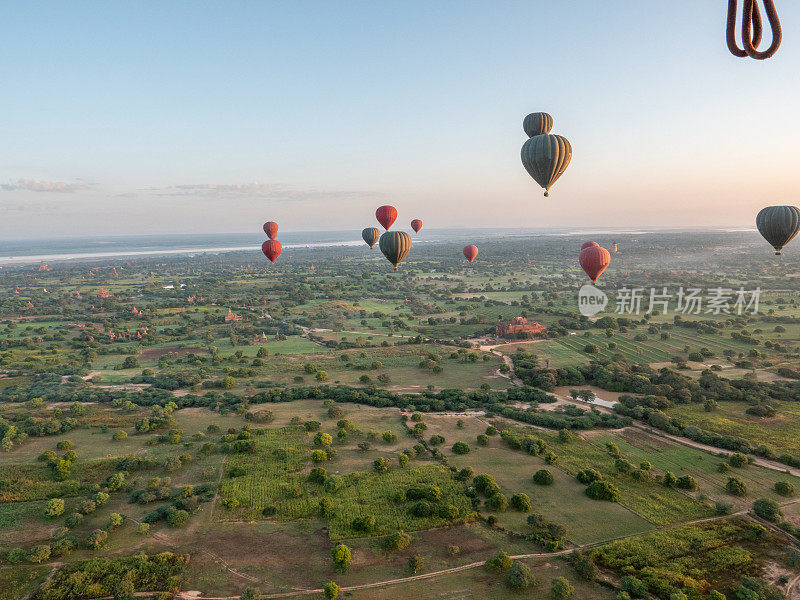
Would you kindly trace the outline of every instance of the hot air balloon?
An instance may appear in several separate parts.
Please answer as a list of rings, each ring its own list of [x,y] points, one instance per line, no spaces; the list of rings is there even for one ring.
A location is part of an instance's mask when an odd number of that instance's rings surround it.
[[[276,240],[271,239],[265,241],[262,245],[262,251],[267,258],[272,262],[273,264],[280,254],[282,250],[282,246],[280,242]]]
[[[272,240],[277,236],[278,228],[278,223],[271,221],[269,221],[263,224],[263,229],[268,238]]]
[[[394,265],[395,271],[398,271],[398,266],[408,254],[412,245],[412,241],[410,235],[405,232],[399,231],[388,231],[380,236],[379,245],[380,249],[387,259]]]
[[[478,254],[478,248],[474,245],[468,245],[463,248],[463,253],[469,263],[472,263]]]
[[[775,254],[780,255],[783,247],[796,236],[800,228],[800,209],[794,206],[769,206],[761,210],[758,214],[756,220],[757,227],[762,236],[775,248]]]
[[[419,219],[415,219],[411,221],[411,226],[415,233],[418,233],[422,227],[423,226],[423,222]]]
[[[610,263],[610,254],[606,249],[596,245],[590,245],[581,250],[579,257],[579,263],[594,284]]]
[[[581,251],[587,248],[587,247],[598,246],[599,246],[599,244],[595,242],[585,242],[581,247]]]
[[[552,116],[544,112],[535,112],[526,116],[523,122],[523,129],[529,138],[537,135],[548,134],[552,128],[553,124],[553,120]]]
[[[386,231],[388,231],[397,218],[397,210],[393,206],[385,205],[379,207],[376,211],[376,218]]]
[[[362,237],[369,246],[371,248],[377,243],[381,235],[379,229],[374,227],[369,227],[362,230]]]
[[[531,137],[523,146],[521,152],[521,157],[523,165],[529,174],[545,190],[544,197],[549,196],[549,189],[562,174],[570,163],[572,151],[569,141],[561,135],[543,134]]]

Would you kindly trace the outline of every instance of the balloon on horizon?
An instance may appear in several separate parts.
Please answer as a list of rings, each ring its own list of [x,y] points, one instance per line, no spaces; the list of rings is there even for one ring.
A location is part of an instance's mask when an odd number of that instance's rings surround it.
[[[756,225],[763,238],[773,246],[776,255],[781,255],[781,249],[795,237],[800,229],[800,208],[789,206],[769,206],[762,209],[756,217]]]
[[[378,241],[381,235],[379,229],[375,227],[367,227],[362,230],[362,239],[368,244],[371,249]]]
[[[411,226],[415,233],[418,233],[421,229],[423,225],[423,221],[419,219],[415,219],[411,221]]]

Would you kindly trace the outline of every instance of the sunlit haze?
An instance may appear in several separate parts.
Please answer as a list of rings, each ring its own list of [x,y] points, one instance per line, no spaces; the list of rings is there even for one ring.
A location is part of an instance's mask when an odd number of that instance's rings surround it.
[[[766,62],[733,58],[725,46],[725,2],[543,1],[513,2],[390,2],[110,3],[19,3],[4,12],[0,47],[0,132],[0,235],[9,238],[118,234],[259,232],[263,220],[278,219],[284,231],[356,229],[372,224],[375,205],[390,203],[398,207],[402,224],[420,216],[428,227],[753,226],[756,212],[765,205],[797,203],[800,179],[797,163],[800,44],[800,2],[781,2],[784,41],[776,56]],[[539,109],[554,115],[554,132],[568,137],[574,150],[570,167],[546,198],[521,166],[522,118]]]

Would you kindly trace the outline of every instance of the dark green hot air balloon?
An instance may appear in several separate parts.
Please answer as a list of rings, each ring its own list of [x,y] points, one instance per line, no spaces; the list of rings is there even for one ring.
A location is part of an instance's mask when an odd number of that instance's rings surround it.
[[[380,236],[379,245],[381,251],[394,266],[397,272],[398,266],[408,254],[412,245],[412,241],[410,235],[405,232],[399,231],[388,231]]]
[[[568,140],[561,135],[543,134],[531,137],[523,146],[521,152],[521,157],[523,165],[529,174],[545,190],[544,197],[549,196],[549,189],[562,174],[570,163],[572,152],[571,146]]]
[[[523,122],[523,129],[529,138],[537,135],[548,134],[552,128],[553,124],[553,120],[552,116],[544,112],[535,112],[526,116]]]
[[[769,206],[761,210],[758,214],[756,220],[757,227],[762,236],[775,248],[775,254],[780,255],[783,247],[796,236],[800,228],[800,209],[794,206]]]
[[[380,230],[375,227],[368,227],[362,230],[362,238],[369,246],[371,248],[377,243],[380,237]]]

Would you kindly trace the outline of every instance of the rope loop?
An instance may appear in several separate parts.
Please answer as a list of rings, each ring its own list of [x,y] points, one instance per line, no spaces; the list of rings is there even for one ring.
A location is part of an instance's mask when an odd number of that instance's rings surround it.
[[[782,40],[782,31],[773,0],[762,0],[764,7],[772,32],[772,41],[769,47],[762,52],[757,49],[762,40],[763,29],[762,20],[757,0],[743,0],[743,6],[741,30],[742,36],[742,48],[737,45],[735,31],[738,0],[728,0],[728,6],[726,36],[726,41],[729,49],[734,56],[741,57],[748,56],[758,60],[762,60],[772,57],[776,52]]]

